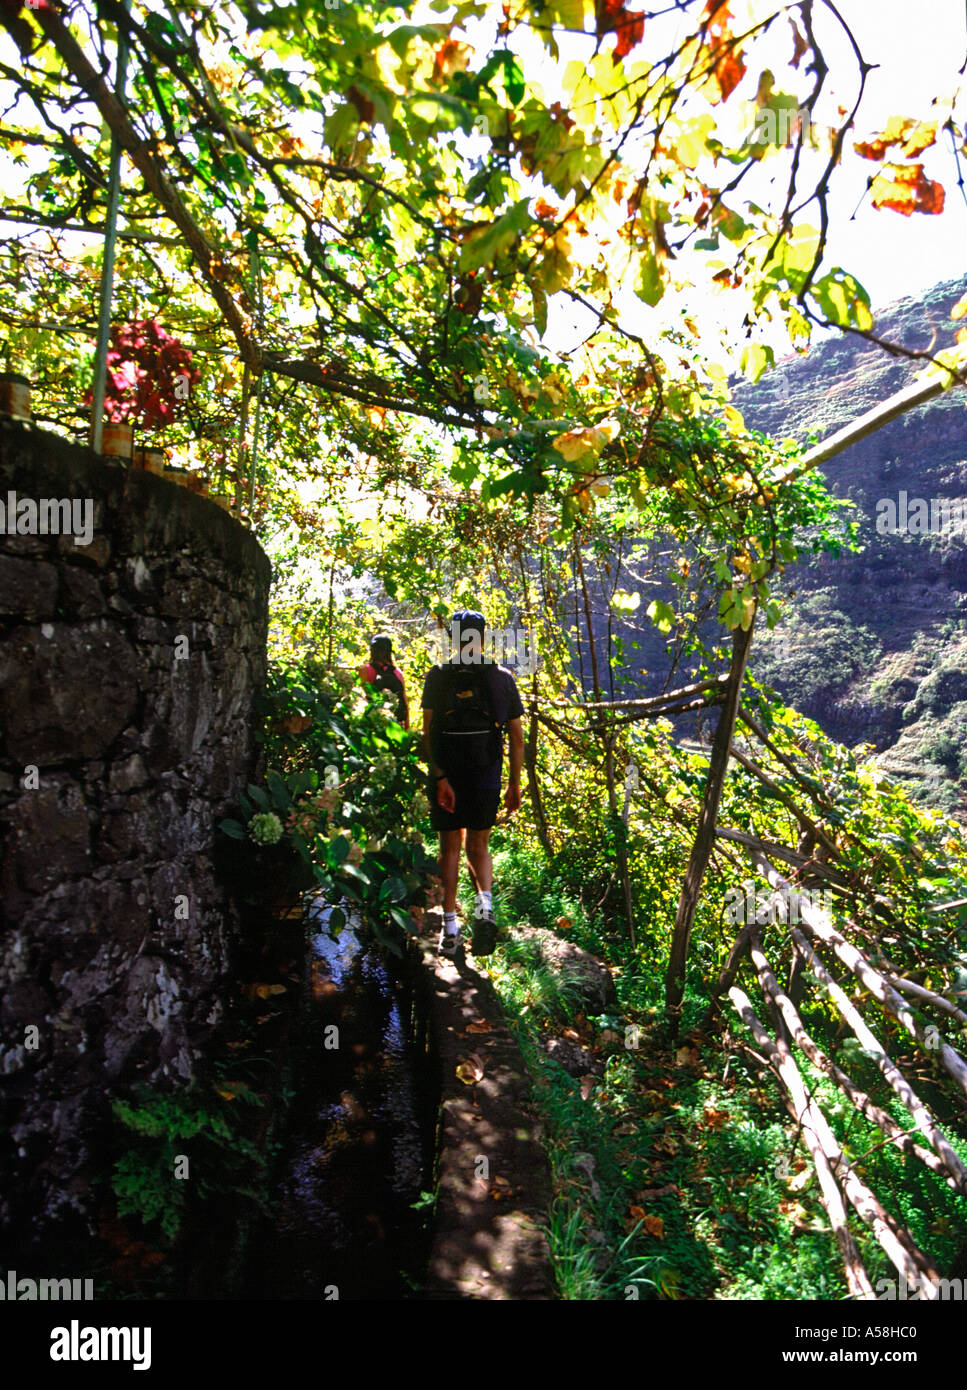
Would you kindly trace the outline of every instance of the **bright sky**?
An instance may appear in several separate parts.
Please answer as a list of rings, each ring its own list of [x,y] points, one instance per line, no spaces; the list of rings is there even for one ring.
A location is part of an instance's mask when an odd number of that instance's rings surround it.
[[[956,187],[956,166],[949,136],[943,134],[941,143],[922,157],[927,175],[943,183],[948,192],[944,216],[913,215],[909,218],[872,209],[866,200],[853,222],[850,217],[863,192],[861,179],[850,192],[832,204],[835,220],[831,241],[837,261],[855,272],[869,292],[874,306],[921,291],[942,280],[957,278],[967,273],[967,204]],[[885,122],[889,115],[924,109],[935,97],[952,93],[957,84],[957,71],[967,57],[967,5],[959,0],[840,0],[839,9],[851,27],[867,62],[881,64],[869,77],[863,108],[871,124]],[[967,178],[967,159],[961,154],[961,166]]]

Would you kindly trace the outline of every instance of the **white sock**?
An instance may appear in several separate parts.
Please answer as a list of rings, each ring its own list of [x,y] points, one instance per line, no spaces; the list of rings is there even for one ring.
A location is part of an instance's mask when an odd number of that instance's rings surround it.
[[[477,903],[479,908],[488,910],[492,910],[492,895],[491,891],[485,891],[481,890],[477,892]]]
[[[444,912],[444,930],[447,935],[454,935],[459,934],[459,927],[456,912]]]

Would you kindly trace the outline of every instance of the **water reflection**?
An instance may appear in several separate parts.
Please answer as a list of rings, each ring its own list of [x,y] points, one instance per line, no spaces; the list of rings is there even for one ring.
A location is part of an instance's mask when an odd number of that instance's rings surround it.
[[[326,929],[329,910],[314,907],[310,921],[309,966],[302,1027],[297,1038],[293,1085],[296,1089],[273,1223],[263,1236],[251,1297],[321,1299],[335,1285],[341,1299],[383,1299],[404,1297],[408,1287],[400,1271],[412,1261],[421,1223],[409,1206],[420,1195],[424,1163],[422,1096],[395,986],[377,948],[364,942],[350,924],[333,940]]]

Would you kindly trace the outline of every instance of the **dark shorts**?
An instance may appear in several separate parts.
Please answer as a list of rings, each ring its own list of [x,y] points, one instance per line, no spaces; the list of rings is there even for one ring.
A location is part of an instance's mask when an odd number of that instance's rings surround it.
[[[434,831],[442,831],[460,829],[482,830],[491,828],[496,822],[500,800],[500,788],[488,789],[474,785],[452,783],[455,795],[455,807],[453,813],[444,811],[436,801],[436,782],[429,782],[427,793],[431,809],[431,824]]]

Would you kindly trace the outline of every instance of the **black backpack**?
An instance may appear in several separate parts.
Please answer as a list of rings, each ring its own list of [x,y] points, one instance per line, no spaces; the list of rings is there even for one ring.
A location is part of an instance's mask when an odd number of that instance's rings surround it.
[[[447,773],[475,772],[491,766],[501,758],[503,752],[501,729],[494,716],[492,683],[494,667],[485,665],[445,664],[441,669],[439,693],[431,726],[434,760]]]
[[[396,718],[402,720],[404,711],[404,684],[397,675],[392,665],[382,665],[371,661],[372,668],[376,672],[372,685],[378,690],[388,690],[398,696]]]

